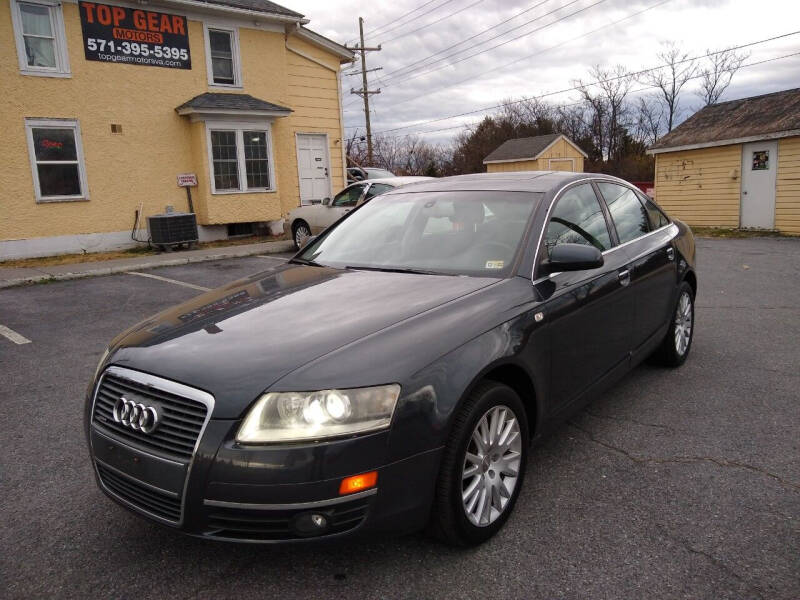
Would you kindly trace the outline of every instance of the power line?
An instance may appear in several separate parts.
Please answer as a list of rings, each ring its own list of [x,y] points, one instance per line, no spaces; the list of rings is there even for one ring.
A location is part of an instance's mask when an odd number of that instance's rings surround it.
[[[451,119],[496,109],[534,99],[539,99],[564,93],[584,89],[598,84],[612,82],[627,77],[636,77],[649,72],[663,69],[666,65],[659,66],[641,70],[623,75],[588,83],[582,86],[577,86],[509,102],[439,118],[399,127],[383,130],[376,133],[387,133],[427,124]],[[713,52],[676,62],[675,64],[680,64],[716,55],[723,52],[737,50],[796,35],[800,32],[800,30],[788,33]]]
[[[409,35],[418,33],[422,30],[439,23],[476,5],[484,1],[485,0],[476,0],[476,1],[432,22],[417,28],[384,41],[380,43],[385,44],[406,37]]]
[[[365,35],[372,35],[378,31],[394,24],[408,16],[439,0],[428,0],[428,1],[406,13],[382,25],[367,31]],[[356,38],[354,38],[348,42],[356,41]],[[415,19],[411,19],[410,22]]]
[[[393,107],[411,101],[417,100],[478,78],[490,73],[494,74],[518,63],[527,60],[568,44],[612,26],[617,25],[658,7],[673,0],[661,0],[661,1],[644,9],[590,31],[564,41],[560,43],[514,60],[498,67],[491,68],[454,83],[439,87],[425,94],[416,94],[404,100],[385,106],[385,108]]]
[[[495,29],[552,0],[541,0],[540,2],[492,26],[456,43],[421,59],[415,61],[388,73],[387,77],[399,72],[404,71],[426,61],[431,58],[448,51]]]
[[[410,132],[405,135],[421,135],[456,129],[464,127],[469,128],[477,125],[482,121],[478,120],[470,123],[464,123],[454,126],[436,129]],[[758,66],[763,64],[794,57],[800,56],[800,52],[795,52],[790,54],[775,57],[741,65],[740,69]],[[650,90],[657,89],[658,86],[647,86],[631,91],[628,95],[634,95]],[[551,106],[555,109],[562,108],[566,108],[584,103],[581,101]],[[689,78],[692,79],[698,79],[702,77],[702,73]]]
[[[439,9],[456,0],[447,0],[439,5],[434,7],[427,11],[416,16],[412,19],[404,23],[397,24],[381,32],[380,35],[384,35],[388,33],[396,30],[403,27],[416,20]],[[372,35],[374,38],[377,34],[373,33]]]
[[[524,33],[485,49],[440,66],[408,76],[400,81],[404,83],[424,75],[432,73],[485,53],[552,26],[571,17],[590,9],[598,5],[608,1],[609,0],[597,0],[594,3],[558,18],[551,22]],[[581,0],[573,0],[563,6],[523,24],[507,31],[481,43],[482,44],[504,35],[569,6]],[[462,52],[464,51],[460,51],[436,60],[425,67],[425,68]],[[399,82],[389,80],[387,87]]]
[[[414,75],[407,73],[396,74],[412,66],[425,61],[490,31],[552,0],[543,0],[532,6],[493,26],[486,29],[440,51],[404,67],[388,73],[383,77],[391,81],[385,86],[390,86],[399,82],[391,80],[411,75],[400,81],[408,81],[420,76],[443,68],[447,65]],[[580,1],[581,0],[572,0],[571,2],[510,29],[486,40],[478,42],[470,46],[439,58],[421,67],[427,68],[441,61],[482,45],[541,19]],[[599,0],[594,4],[560,18],[546,25],[474,54],[456,61],[456,63],[478,55],[535,32],[548,27],[603,2],[608,0]]]

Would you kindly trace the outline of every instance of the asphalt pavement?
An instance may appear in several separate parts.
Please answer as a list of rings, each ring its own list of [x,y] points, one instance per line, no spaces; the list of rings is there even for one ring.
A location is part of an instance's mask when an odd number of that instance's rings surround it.
[[[0,290],[0,597],[5,598],[434,598],[800,598],[800,239],[757,238],[732,240],[698,240],[699,276],[696,329],[691,358],[677,371],[643,365],[533,450],[521,499],[505,528],[485,545],[467,550],[450,549],[421,535],[285,546],[236,545],[184,537],[131,514],[105,497],[96,487],[82,430],[82,400],[102,351],[114,336],[139,320],[212,287],[279,265],[286,255],[253,256]]]

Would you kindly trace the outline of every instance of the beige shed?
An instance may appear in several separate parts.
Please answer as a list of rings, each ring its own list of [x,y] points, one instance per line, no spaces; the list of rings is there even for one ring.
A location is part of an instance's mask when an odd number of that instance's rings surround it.
[[[800,235],[800,88],[725,102],[703,108],[647,150],[655,156],[655,199],[666,211],[690,225],[775,230],[787,234]]]
[[[507,140],[484,159],[483,163],[487,168],[487,172],[534,171],[560,171],[583,172],[584,168],[584,160],[588,155],[571,140],[562,134],[549,134],[545,135]]]

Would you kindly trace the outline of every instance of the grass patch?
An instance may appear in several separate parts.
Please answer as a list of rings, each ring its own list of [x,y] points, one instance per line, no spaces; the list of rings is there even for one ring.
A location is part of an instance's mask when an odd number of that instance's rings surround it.
[[[139,246],[131,249],[106,252],[70,254],[56,256],[0,261],[0,267],[19,268],[32,268],[72,264],[100,262],[109,260],[131,258],[150,255],[165,254],[153,247]],[[284,235],[279,236],[253,236],[228,240],[222,240],[196,244],[193,249],[203,249],[245,245],[273,241],[279,241],[284,239]],[[175,251],[174,255],[179,256],[180,251]]]
[[[696,237],[736,239],[743,238],[770,237],[788,237],[776,231],[740,229],[736,228],[706,227],[691,227],[692,231]]]

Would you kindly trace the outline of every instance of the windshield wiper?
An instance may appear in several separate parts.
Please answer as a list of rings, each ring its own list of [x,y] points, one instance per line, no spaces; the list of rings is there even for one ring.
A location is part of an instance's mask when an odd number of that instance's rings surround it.
[[[362,265],[347,265],[344,269],[353,270],[357,270],[374,271],[396,273],[422,274],[431,275],[447,275],[444,273],[428,270],[416,269],[412,268],[394,267],[360,266]]]
[[[327,266],[312,260],[301,258],[293,258],[288,261],[291,264],[298,264],[310,266],[321,267],[325,267]]]

